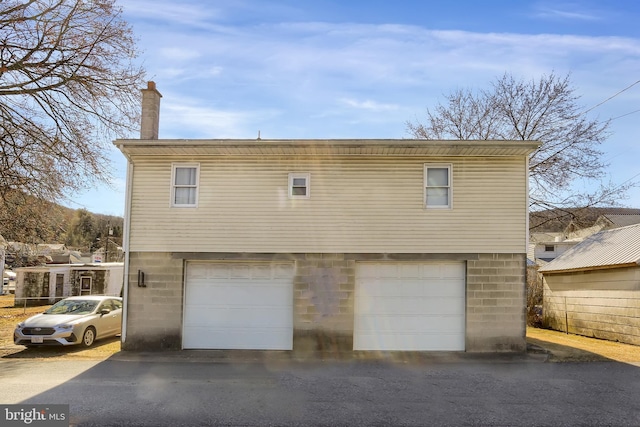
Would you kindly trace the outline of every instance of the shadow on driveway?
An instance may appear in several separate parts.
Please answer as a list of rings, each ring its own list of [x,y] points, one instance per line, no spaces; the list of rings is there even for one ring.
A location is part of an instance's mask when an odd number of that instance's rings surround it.
[[[0,373],[7,392],[15,388],[23,404],[70,404],[71,426],[203,426],[218,425],[341,426],[434,425],[487,426],[498,425],[521,426],[554,425],[640,425],[640,385],[637,366],[615,362],[589,363],[544,363],[544,358],[530,357],[505,359],[489,355],[468,355],[456,359],[430,358],[424,355],[410,359],[369,359],[287,360],[280,355],[253,360],[248,352],[241,361],[223,357],[219,353],[185,352],[143,353],[121,352],[104,361],[74,360],[4,360],[6,370]]]

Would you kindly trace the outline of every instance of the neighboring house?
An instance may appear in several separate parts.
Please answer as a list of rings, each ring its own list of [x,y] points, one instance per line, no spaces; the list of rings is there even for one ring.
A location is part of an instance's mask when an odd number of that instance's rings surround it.
[[[572,333],[640,345],[640,224],[629,226],[600,232],[589,237],[573,248],[540,269],[543,276],[544,291],[544,324],[553,329]]]
[[[36,248],[37,256],[46,259],[46,264],[68,264],[81,262],[81,252],[69,250],[64,244],[38,244]]]
[[[563,233],[532,233],[530,237],[530,250],[528,255],[530,260],[534,261],[537,264],[544,264],[556,258],[578,243],[578,241],[570,240],[565,240]]]
[[[50,265],[31,267],[23,267],[15,269],[16,275],[15,306],[28,305],[50,304],[64,297],[80,295],[111,295],[120,296],[123,288],[123,263],[103,263],[97,264]]]
[[[520,141],[337,140],[158,140],[159,94],[152,82],[143,92],[141,139],[114,141],[128,161],[125,227],[125,310],[123,322],[123,350],[178,349],[270,349],[304,351],[401,350],[422,351],[522,351],[526,350],[524,307],[528,205],[528,156],[539,144]]]
[[[538,265],[543,265],[553,260],[586,238],[601,231],[640,223],[640,214],[614,214],[613,213],[600,215],[592,225],[588,227],[578,227],[573,221],[568,225],[563,232],[533,233],[530,236],[530,249],[528,253],[529,259],[533,261]]]
[[[91,259],[93,263],[110,262],[122,262],[124,257],[123,248],[114,244],[110,246],[110,251],[106,252],[104,247],[100,248],[91,254]]]
[[[552,241],[548,241],[538,242],[535,247],[534,252],[535,259],[545,261],[543,262],[548,262],[556,258],[564,253],[580,242],[577,241],[563,240],[554,240]]]
[[[7,264],[14,266],[18,266],[38,264],[70,264],[83,262],[80,252],[68,249],[64,244],[27,244],[19,242],[8,242],[6,251],[7,257]]]
[[[604,227],[605,229],[618,228],[636,224],[640,224],[640,214],[605,214],[600,217],[595,223],[601,222],[606,225]]]
[[[37,253],[36,249],[36,245],[32,245],[19,242],[7,242],[7,246],[5,252],[5,266],[12,267],[24,265],[31,259],[36,259]]]
[[[603,214],[598,217],[592,226],[588,227],[578,227],[573,222],[568,225],[564,232],[568,240],[581,241],[590,236],[603,230],[618,228],[640,223],[640,214]]]
[[[1,294],[14,294],[15,292],[16,277],[16,273],[10,270],[5,269],[3,272],[3,288]]]

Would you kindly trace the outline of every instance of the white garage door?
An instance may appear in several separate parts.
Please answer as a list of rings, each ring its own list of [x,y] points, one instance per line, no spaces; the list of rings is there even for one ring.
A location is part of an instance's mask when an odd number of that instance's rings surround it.
[[[233,263],[189,262],[187,266],[183,334],[183,349],[266,349],[289,350],[293,348],[293,282],[294,266],[289,263]]]
[[[410,263],[357,263],[356,270],[354,344],[354,350],[453,351],[465,350],[465,264],[461,262],[436,262]]]

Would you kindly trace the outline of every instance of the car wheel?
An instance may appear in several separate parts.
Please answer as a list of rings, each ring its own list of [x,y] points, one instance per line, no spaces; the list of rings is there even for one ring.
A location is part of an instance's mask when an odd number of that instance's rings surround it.
[[[94,343],[96,334],[95,328],[90,326],[85,331],[83,335],[82,340],[81,342],[84,347],[89,347]]]

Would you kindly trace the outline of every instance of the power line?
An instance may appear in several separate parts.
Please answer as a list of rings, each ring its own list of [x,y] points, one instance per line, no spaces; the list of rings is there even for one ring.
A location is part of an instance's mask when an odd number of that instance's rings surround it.
[[[640,83],[640,79],[627,87],[623,89],[596,105],[585,111],[584,114],[585,114],[600,106],[614,98],[618,96],[624,92],[628,90],[637,84]],[[631,114],[633,113],[629,113],[627,114]]]
[[[640,109],[639,109],[632,111],[628,113],[609,119],[612,121],[635,113],[640,112]]]

